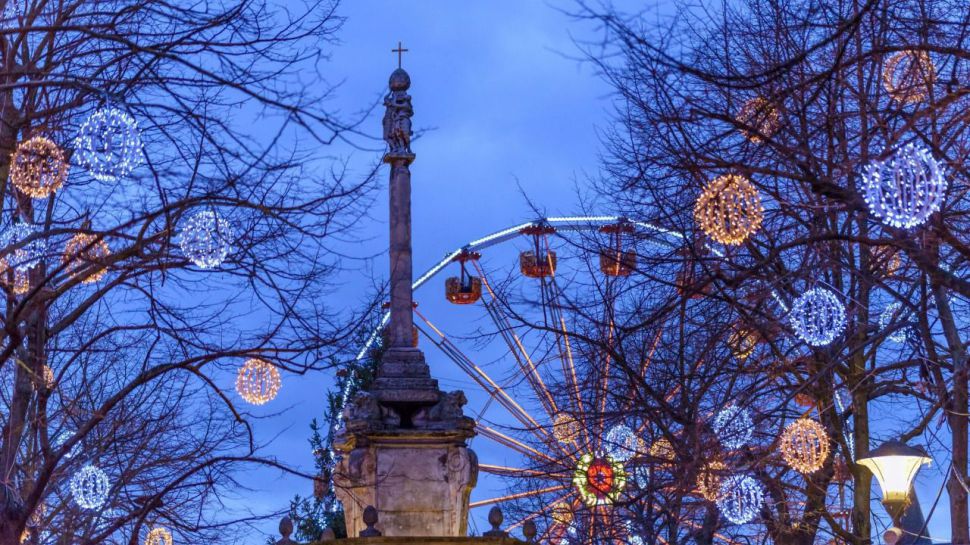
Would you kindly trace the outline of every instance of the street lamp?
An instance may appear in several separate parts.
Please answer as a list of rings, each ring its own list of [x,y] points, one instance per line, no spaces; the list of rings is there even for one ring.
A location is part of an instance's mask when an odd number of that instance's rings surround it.
[[[892,516],[894,526],[898,527],[903,513],[909,504],[909,492],[916,474],[922,465],[931,463],[931,459],[922,447],[911,447],[899,441],[888,441],[869,453],[864,457],[857,460],[859,464],[868,468],[878,480],[883,494],[882,502],[888,513]]]

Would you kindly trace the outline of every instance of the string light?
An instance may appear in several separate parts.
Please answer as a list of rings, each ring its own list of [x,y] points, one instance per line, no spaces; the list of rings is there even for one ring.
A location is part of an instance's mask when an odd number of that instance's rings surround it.
[[[579,422],[571,416],[563,413],[559,413],[554,417],[553,428],[553,436],[562,444],[566,444],[573,443],[577,438],[580,431]]]
[[[43,136],[36,136],[19,144],[12,157],[9,169],[10,180],[21,193],[36,199],[46,198],[59,189],[66,180],[69,168],[65,160],[64,153],[54,142]]]
[[[34,225],[26,223],[15,223],[0,233],[0,247],[4,256],[0,261],[0,266],[3,272],[12,267],[15,271],[25,272],[41,263],[47,251],[47,240],[43,237],[38,237],[24,244],[24,241],[41,233],[41,229]]]
[[[844,307],[835,294],[825,288],[814,288],[809,290],[796,299],[789,314],[789,321],[797,336],[810,345],[815,346],[824,346],[829,344],[844,331],[846,323],[846,315]]]
[[[727,470],[727,466],[722,462],[718,460],[714,460],[704,464],[697,476],[696,484],[697,490],[699,495],[708,501],[715,502],[719,501],[721,497],[722,473]]]
[[[180,246],[184,255],[199,267],[203,269],[212,269],[222,264],[231,250],[231,245],[234,235],[231,225],[214,211],[205,210],[197,213],[186,221],[181,232],[180,241]]]
[[[648,484],[649,474],[650,474],[649,467],[645,465],[635,465],[631,471],[634,484],[640,489],[642,490],[646,488]]]
[[[44,365],[42,370],[43,378],[43,384],[47,390],[53,389],[55,382],[55,376],[52,368],[47,365]]]
[[[109,479],[104,471],[94,465],[86,465],[79,470],[70,481],[70,488],[75,502],[81,507],[87,509],[99,509],[105,504],[109,488]]]
[[[144,545],[173,545],[173,538],[171,533],[165,527],[157,527],[149,531],[144,541]]]
[[[750,476],[743,474],[737,474],[725,477],[722,483],[720,491],[720,499],[717,503],[720,510],[727,520],[735,524],[746,524],[754,519],[764,503],[764,490],[760,483]]]
[[[881,330],[885,330],[896,321],[902,310],[902,304],[899,302],[893,302],[882,311],[879,317],[879,326]],[[898,327],[887,336],[891,341],[899,343],[905,342],[908,332],[909,326]]]
[[[573,483],[581,497],[587,505],[592,506],[610,504],[618,499],[626,484],[626,474],[622,464],[608,456],[595,456],[588,452],[578,461],[573,477]]]
[[[735,324],[728,339],[728,344],[731,349],[734,356],[740,361],[744,361],[752,354],[758,343],[758,335],[756,331],[738,324]]]
[[[569,525],[573,521],[574,517],[573,512],[569,504],[564,501],[559,501],[553,505],[551,511],[552,519],[557,523],[565,527]]]
[[[862,177],[863,197],[871,213],[887,225],[898,228],[911,228],[925,223],[931,215],[941,208],[948,185],[945,168],[924,148],[910,143],[899,148],[887,161],[874,161],[863,168]]]
[[[788,425],[783,432],[780,441],[780,450],[783,458],[790,467],[803,474],[810,474],[822,468],[829,454],[829,438],[828,434],[822,425],[816,421],[808,418],[801,418]]]
[[[780,125],[780,118],[777,108],[769,101],[762,97],[755,97],[745,102],[736,117],[736,121],[741,127],[742,134],[752,142],[756,144],[761,143],[763,139],[771,137]]]
[[[758,191],[747,178],[734,174],[729,174],[718,177],[707,185],[695,203],[694,216],[701,229],[716,242],[727,245],[739,245],[760,228],[763,218],[763,209]]]
[[[893,99],[902,104],[906,104],[920,102],[928,96],[930,88],[935,81],[935,67],[927,51],[905,50],[893,54],[885,60],[883,67],[883,86]]]
[[[84,167],[94,179],[104,182],[112,182],[129,175],[131,171],[143,161],[143,146],[140,131],[134,118],[128,114],[114,107],[105,107],[97,110],[82,124],[75,139],[75,157],[80,165]]]
[[[75,434],[74,432],[67,430],[61,430],[54,438],[52,446],[59,451]],[[75,443],[69,451],[65,453],[63,457],[66,459],[71,459],[79,454],[81,447],[81,441]]]
[[[103,278],[108,269],[103,264],[110,255],[110,250],[106,242],[95,235],[84,233],[77,233],[66,244],[62,261],[65,265],[68,273],[72,275],[82,270],[86,272],[82,279],[82,283],[93,283]]]
[[[672,462],[675,458],[676,453],[672,444],[666,437],[662,437],[652,443],[649,450],[650,457],[661,462]]]
[[[902,264],[902,257],[899,251],[896,247],[889,245],[878,245],[870,248],[871,258],[876,268],[885,268],[884,272],[885,276],[892,276],[898,271]]]
[[[749,412],[745,409],[736,405],[730,405],[718,412],[714,419],[712,426],[713,431],[723,446],[729,449],[739,449],[751,440],[754,430],[754,425]]]
[[[605,438],[605,441],[608,454],[615,460],[622,462],[629,460],[643,450],[642,442],[632,429],[627,426],[621,424],[613,427],[609,430]]]
[[[239,371],[236,380],[236,390],[243,399],[254,405],[264,405],[276,397],[281,386],[280,374],[276,367],[260,359],[253,358],[246,361]]]

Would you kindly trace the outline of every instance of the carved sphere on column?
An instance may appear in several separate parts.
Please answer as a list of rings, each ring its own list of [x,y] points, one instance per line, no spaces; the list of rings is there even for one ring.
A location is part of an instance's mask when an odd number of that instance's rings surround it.
[[[821,469],[829,455],[829,437],[823,426],[816,421],[808,418],[801,418],[788,425],[782,434],[780,441],[780,448],[782,456],[788,465],[802,474],[809,474]]]
[[[35,136],[21,143],[12,156],[9,171],[10,179],[14,186],[22,193],[32,198],[37,199],[47,198],[61,187],[66,180],[69,168],[62,150],[51,140],[42,136]]]
[[[727,245],[739,245],[760,228],[763,218],[763,209],[757,189],[747,178],[736,174],[729,174],[718,177],[707,185],[695,203],[694,216],[700,228],[711,238],[719,243]]]
[[[249,403],[256,405],[264,405],[276,397],[281,386],[280,372],[272,364],[257,358],[253,358],[246,361],[239,371],[236,380],[236,389],[240,396]]]
[[[409,89],[411,82],[409,74],[403,68],[396,68],[391,74],[389,78],[389,88],[393,91],[405,91]]]

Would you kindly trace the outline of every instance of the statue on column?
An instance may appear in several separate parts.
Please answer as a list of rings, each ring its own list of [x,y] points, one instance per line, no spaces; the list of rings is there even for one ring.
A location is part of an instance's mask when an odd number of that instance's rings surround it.
[[[412,132],[411,118],[414,113],[410,96],[407,92],[410,86],[410,78],[406,71],[399,68],[391,74],[389,82],[390,91],[384,99],[385,113],[383,120],[383,137],[389,146],[388,157],[406,157],[412,155],[410,144]]]

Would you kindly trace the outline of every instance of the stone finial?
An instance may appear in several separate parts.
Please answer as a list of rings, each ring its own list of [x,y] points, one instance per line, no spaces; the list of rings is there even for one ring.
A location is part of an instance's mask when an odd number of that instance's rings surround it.
[[[531,519],[526,521],[523,525],[523,534],[526,539],[527,543],[534,543],[537,532],[537,528],[535,522]]]
[[[335,540],[336,536],[334,530],[328,527],[323,529],[321,533],[320,541],[326,542]]]
[[[366,526],[367,527],[359,532],[359,537],[378,537],[382,535],[380,531],[374,528],[378,521],[378,512],[376,508],[371,505],[369,505],[364,509],[362,518]]]
[[[277,541],[275,545],[297,545],[297,543],[290,538],[294,528],[292,521],[288,516],[284,516],[280,521],[279,526],[279,531],[282,537]]]
[[[483,533],[483,537],[499,537],[503,538],[508,536],[507,532],[502,531],[500,527],[504,520],[504,516],[501,510],[498,506],[493,506],[490,510],[488,516],[488,521],[491,525],[492,529]]]

